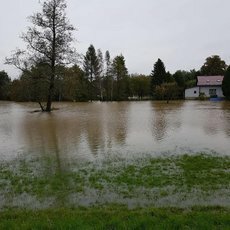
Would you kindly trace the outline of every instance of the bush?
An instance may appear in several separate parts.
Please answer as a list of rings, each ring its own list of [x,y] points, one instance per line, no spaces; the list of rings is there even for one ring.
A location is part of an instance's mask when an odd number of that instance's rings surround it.
[[[204,92],[200,92],[198,99],[201,100],[206,100],[207,98]]]

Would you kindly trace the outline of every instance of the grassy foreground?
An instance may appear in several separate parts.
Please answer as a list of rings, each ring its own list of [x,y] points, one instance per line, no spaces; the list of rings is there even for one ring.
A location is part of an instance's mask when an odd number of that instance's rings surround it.
[[[0,161],[0,229],[230,229],[230,157],[216,154],[196,154],[192,155],[154,157],[150,156],[142,156],[132,159],[109,159],[87,162],[70,161],[49,156],[41,157],[25,156],[9,161]]]
[[[49,210],[41,211],[6,211],[0,214],[0,229],[85,229],[141,229],[200,229],[204,230],[217,229],[226,230],[230,228],[230,214],[228,209],[218,208],[219,207],[211,208],[194,208],[190,210],[176,209],[152,209],[150,208],[129,210],[121,206],[114,207],[110,206],[111,207],[98,208],[76,209],[73,210],[69,209]]]
[[[72,160],[68,161],[64,159],[57,161],[57,159],[50,157],[37,158],[27,157],[21,158],[8,162],[1,162],[0,167],[0,209],[16,208],[42,209],[63,207],[67,208],[72,207],[113,204],[127,205],[131,208],[140,207],[174,207],[183,208],[195,206],[219,206],[230,207],[230,157],[226,156],[199,154],[193,155],[169,156],[154,157],[148,156],[131,159],[110,159],[83,163]]]

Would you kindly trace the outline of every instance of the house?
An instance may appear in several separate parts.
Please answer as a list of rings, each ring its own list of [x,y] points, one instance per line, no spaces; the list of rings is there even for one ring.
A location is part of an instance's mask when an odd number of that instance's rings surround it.
[[[222,76],[198,76],[197,79],[197,86],[192,88],[186,89],[185,92],[185,99],[195,99],[199,97],[199,95],[203,95],[207,97],[220,97],[220,98],[224,97],[222,90],[222,82],[224,77]]]

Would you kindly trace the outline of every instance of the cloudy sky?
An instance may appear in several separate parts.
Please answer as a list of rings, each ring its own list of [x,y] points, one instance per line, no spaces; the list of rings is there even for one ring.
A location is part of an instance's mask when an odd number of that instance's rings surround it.
[[[68,7],[67,11],[67,15],[71,22],[77,29],[75,36],[77,40],[75,45],[79,53],[84,54],[90,44],[94,45],[96,49],[100,48],[104,52],[108,49],[112,57],[122,53],[125,57],[129,73],[140,73],[149,74],[156,59],[161,58],[165,64],[167,71],[174,72],[179,69],[189,70],[194,68],[198,70],[204,62],[206,57],[217,54],[230,65],[230,15],[229,11],[230,7],[230,0],[116,0],[67,0]],[[26,47],[20,38],[20,34],[26,31],[27,26],[31,24],[26,17],[40,10],[39,0],[1,0],[0,29],[1,29],[0,42],[0,70],[6,70],[12,78],[18,77],[18,72],[12,67],[4,65],[4,58],[9,55],[16,47],[21,48]]]

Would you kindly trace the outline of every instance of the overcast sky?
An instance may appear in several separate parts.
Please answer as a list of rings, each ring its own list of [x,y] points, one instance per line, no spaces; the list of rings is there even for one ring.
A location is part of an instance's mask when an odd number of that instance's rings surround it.
[[[85,54],[87,49],[90,44],[94,45],[96,49],[100,48],[104,52],[108,49],[112,57],[122,53],[125,58],[129,73],[138,73],[149,74],[153,67],[154,62],[160,57],[165,64],[166,69],[172,73],[179,69],[187,70],[194,69],[199,69],[204,62],[206,57],[217,54],[230,65],[230,12],[230,0],[119,0],[67,0],[67,15],[71,22],[78,30],[75,34],[77,41],[75,45],[79,53]],[[19,37],[21,33],[26,31],[27,26],[31,24],[26,17],[41,9],[39,4],[39,0],[1,0],[0,29],[1,29],[0,42],[0,70],[6,70],[12,79],[18,76],[18,72],[12,67],[4,65],[4,58],[9,55],[16,47],[21,48],[25,46]]]

